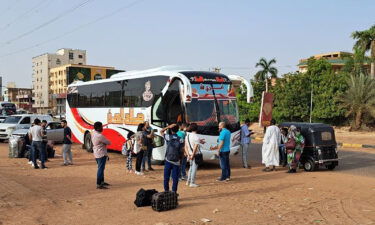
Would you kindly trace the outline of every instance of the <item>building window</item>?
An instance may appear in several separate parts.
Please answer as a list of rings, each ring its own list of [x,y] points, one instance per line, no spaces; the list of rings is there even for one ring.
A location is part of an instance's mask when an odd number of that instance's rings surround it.
[[[72,60],[74,59],[74,55],[73,52],[69,52],[69,59]]]
[[[77,63],[80,65],[82,65],[82,63]]]
[[[78,58],[82,59],[83,57],[84,56],[80,54],[79,53]]]
[[[61,64],[61,60],[60,59],[56,59],[56,64],[59,65]]]

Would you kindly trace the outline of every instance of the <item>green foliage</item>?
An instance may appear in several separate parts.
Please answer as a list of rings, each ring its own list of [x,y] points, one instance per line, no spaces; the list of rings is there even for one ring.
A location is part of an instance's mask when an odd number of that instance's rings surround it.
[[[261,97],[262,93],[265,89],[265,82],[261,80],[262,81],[251,81],[254,93],[253,102],[249,104],[246,100],[246,93],[238,93],[237,96],[239,111],[240,116],[240,120],[243,121],[248,118],[249,119],[253,122],[257,122],[259,119],[260,108],[261,102]],[[243,85],[243,90],[247,89]]]
[[[362,73],[358,74],[352,74],[348,80],[348,87],[347,91],[339,95],[337,100],[341,102],[341,107],[347,110],[346,116],[352,119],[351,128],[356,130],[362,128],[367,119],[373,120],[375,117],[375,80],[369,76]]]
[[[339,101],[336,97],[345,92],[347,88],[346,76],[345,73],[334,73],[331,64],[324,59],[316,60],[312,58],[308,60],[308,71],[305,73],[292,73],[286,74],[281,78],[277,79],[275,86],[271,87],[269,91],[274,93],[274,102],[273,117],[277,122],[292,121],[301,121],[308,122],[310,118],[310,111],[311,91],[312,89],[313,95],[312,122],[323,122],[331,124],[340,124],[344,122],[346,109],[339,106]],[[249,118],[253,121],[258,121],[261,102],[261,95],[265,88],[265,82],[262,80],[256,80],[252,82],[254,93],[254,102],[250,104],[246,104],[246,97],[238,93],[240,116],[241,119]]]

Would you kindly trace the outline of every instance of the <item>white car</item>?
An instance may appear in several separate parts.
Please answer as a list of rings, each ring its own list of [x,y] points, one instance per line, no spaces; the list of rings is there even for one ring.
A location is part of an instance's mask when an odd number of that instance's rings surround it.
[[[13,115],[6,118],[3,122],[4,123],[0,123],[0,141],[8,140],[11,135],[15,130],[22,129],[29,129],[34,120],[37,118],[41,120],[45,120],[48,122],[53,121],[53,119],[50,115],[32,114],[21,114],[19,115]]]

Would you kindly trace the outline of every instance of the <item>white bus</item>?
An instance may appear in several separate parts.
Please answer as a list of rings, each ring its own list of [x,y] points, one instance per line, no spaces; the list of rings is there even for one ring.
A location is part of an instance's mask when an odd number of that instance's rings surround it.
[[[103,133],[111,142],[109,149],[121,151],[122,146],[127,139],[129,133],[135,133],[138,124],[146,121],[150,122],[152,129],[156,129],[155,146],[152,157],[152,161],[163,161],[165,154],[165,146],[163,138],[159,136],[161,128],[176,122],[198,123],[200,137],[206,141],[202,150],[204,160],[211,160],[217,158],[215,151],[211,151],[209,147],[217,145],[218,133],[218,123],[222,121],[226,122],[228,129],[232,132],[231,155],[239,150],[239,135],[240,127],[236,97],[231,79],[243,82],[247,88],[247,98],[249,103],[254,92],[249,82],[239,76],[232,75],[228,76],[218,73],[187,70],[168,67],[161,67],[154,69],[119,73],[108,79],[84,82],[76,82],[68,86],[66,118],[72,131],[73,141],[83,144],[85,150],[92,151],[92,146],[90,133],[93,129],[94,122],[99,121],[103,123],[104,127]]]

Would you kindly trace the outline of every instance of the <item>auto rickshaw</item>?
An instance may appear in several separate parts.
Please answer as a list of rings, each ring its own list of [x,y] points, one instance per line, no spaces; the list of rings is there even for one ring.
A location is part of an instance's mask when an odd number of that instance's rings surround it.
[[[321,123],[308,123],[290,122],[287,122],[280,124],[280,127],[289,129],[290,126],[293,125],[300,129],[302,134],[305,139],[305,145],[304,149],[300,158],[300,164],[304,169],[306,171],[313,171],[317,169],[321,166],[325,166],[328,170],[334,170],[338,164],[337,143],[335,139],[335,133],[333,127],[329,125]]]

